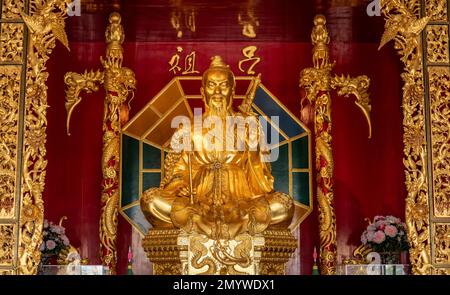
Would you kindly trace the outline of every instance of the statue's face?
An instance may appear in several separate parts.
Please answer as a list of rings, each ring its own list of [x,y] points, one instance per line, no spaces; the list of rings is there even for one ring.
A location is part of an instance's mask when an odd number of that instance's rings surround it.
[[[214,69],[209,71],[205,80],[202,88],[202,92],[205,97],[206,103],[211,109],[225,111],[229,106],[231,101],[233,89],[233,82],[230,76],[227,71],[221,70],[220,69],[216,70]]]

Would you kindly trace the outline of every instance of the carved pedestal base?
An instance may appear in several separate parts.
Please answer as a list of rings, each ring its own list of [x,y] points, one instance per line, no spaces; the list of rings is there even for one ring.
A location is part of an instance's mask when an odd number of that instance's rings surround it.
[[[166,275],[170,274],[179,275],[211,274],[224,275],[248,274],[265,275],[271,274],[278,275],[285,274],[285,265],[297,247],[297,241],[288,230],[273,229],[267,230],[262,234],[253,237],[247,234],[242,234],[231,240],[212,240],[204,235],[196,234],[188,234],[177,229],[150,229],[143,241],[143,246],[149,259],[153,264],[153,273],[159,275]]]

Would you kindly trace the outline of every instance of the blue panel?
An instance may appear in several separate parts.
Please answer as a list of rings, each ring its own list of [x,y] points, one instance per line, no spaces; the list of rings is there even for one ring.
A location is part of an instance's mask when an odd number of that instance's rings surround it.
[[[277,161],[271,163],[272,170],[272,174],[274,177],[274,190],[283,192],[289,195],[289,163],[288,156],[289,158],[288,149],[288,144],[285,144],[279,147],[279,157]]]
[[[144,191],[150,188],[155,187],[160,187],[161,173],[157,172],[145,172],[144,174],[143,172],[142,186],[142,190]]]
[[[150,223],[147,221],[139,205],[137,203],[135,206],[128,208],[127,209],[122,211],[139,227],[139,228],[145,235],[151,227]]]
[[[305,169],[309,168],[309,150],[308,137],[306,136],[301,138],[300,138],[292,142],[292,168],[296,168]]]
[[[160,169],[161,163],[161,150],[157,148],[147,144],[143,143],[143,169]]]
[[[133,202],[139,199],[139,141],[131,137],[122,134],[122,178],[121,182],[122,188],[122,192],[121,197],[122,201],[121,205],[124,206]]]
[[[309,189],[310,191],[309,182],[309,173],[307,172],[294,172],[293,175],[293,198],[300,203],[305,204],[303,205],[309,206]]]
[[[278,116],[279,118],[280,129],[289,137],[293,137],[300,134],[304,133],[305,131],[292,117],[271,98],[269,94],[264,91],[260,86],[256,92],[255,98],[253,102],[256,106],[260,109],[268,116]]]

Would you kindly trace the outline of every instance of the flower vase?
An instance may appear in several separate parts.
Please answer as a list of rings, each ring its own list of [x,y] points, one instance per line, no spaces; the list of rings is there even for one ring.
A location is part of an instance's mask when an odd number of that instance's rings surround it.
[[[400,264],[400,252],[396,251],[392,252],[379,252],[382,264]]]

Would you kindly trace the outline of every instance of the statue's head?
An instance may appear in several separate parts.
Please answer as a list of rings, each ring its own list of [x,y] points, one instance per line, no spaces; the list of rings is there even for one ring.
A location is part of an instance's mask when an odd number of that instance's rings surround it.
[[[205,102],[206,108],[213,113],[222,114],[226,113],[231,107],[235,89],[235,77],[228,65],[223,62],[220,56],[214,56],[209,68],[203,73],[201,92]]]

